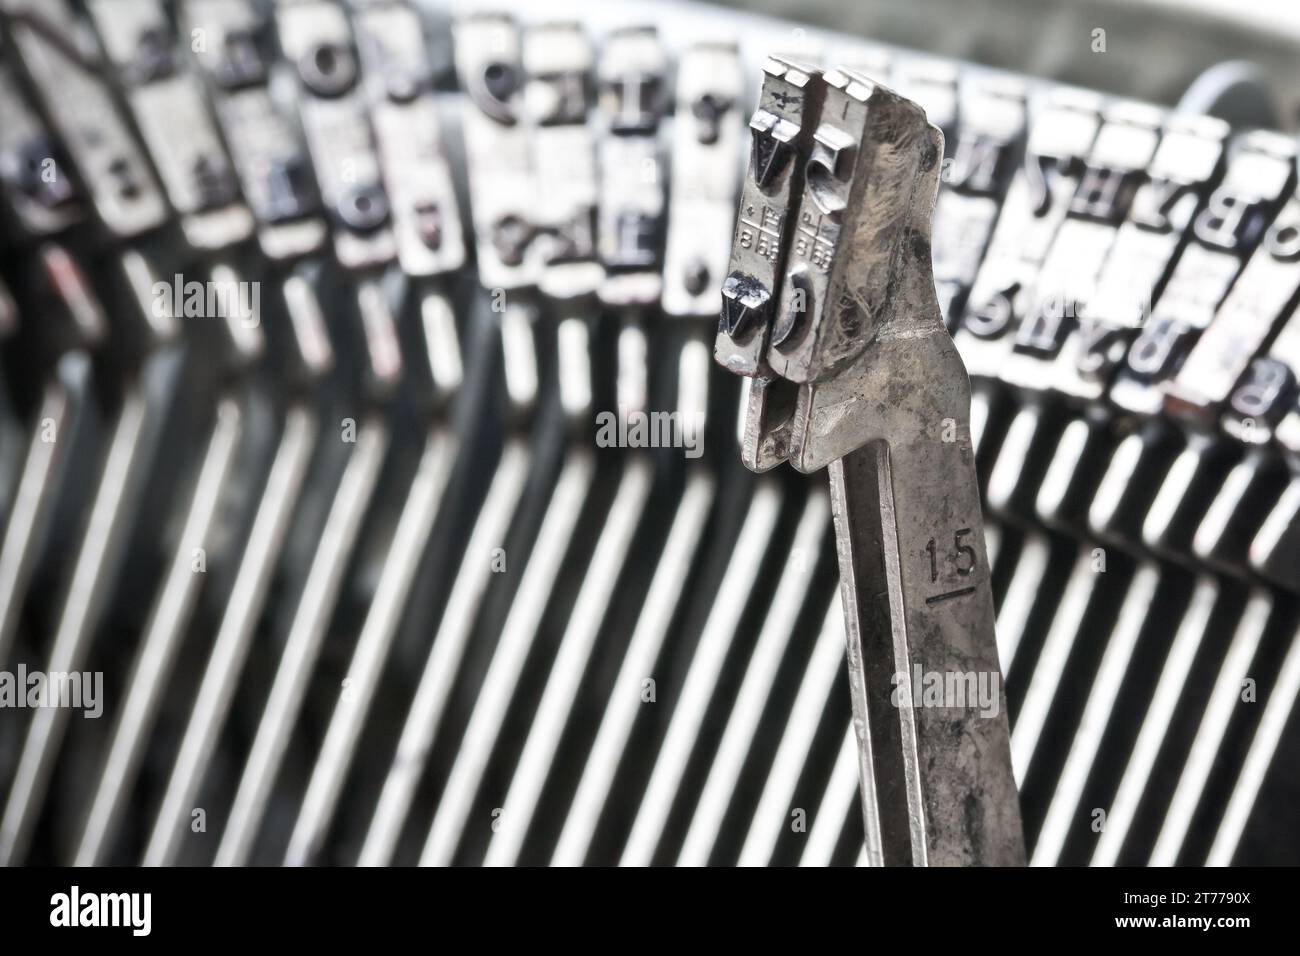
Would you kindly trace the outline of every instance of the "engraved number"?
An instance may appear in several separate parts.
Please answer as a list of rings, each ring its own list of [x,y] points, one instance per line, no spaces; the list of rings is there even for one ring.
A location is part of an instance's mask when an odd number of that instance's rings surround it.
[[[958,573],[963,576],[969,575],[974,569],[976,562],[976,554],[973,548],[967,544],[962,544],[962,538],[971,533],[971,529],[967,528],[955,531],[954,546],[956,550],[955,563]],[[962,557],[968,558],[967,562],[963,566]]]
[[[962,576],[969,576],[976,566],[976,552],[970,544],[963,543],[963,539],[972,532],[970,528],[958,529],[954,534],[954,554],[945,557],[952,562],[957,573]],[[932,537],[926,545],[925,549],[929,557],[932,583],[938,580],[940,574],[939,563],[939,556],[936,540]]]

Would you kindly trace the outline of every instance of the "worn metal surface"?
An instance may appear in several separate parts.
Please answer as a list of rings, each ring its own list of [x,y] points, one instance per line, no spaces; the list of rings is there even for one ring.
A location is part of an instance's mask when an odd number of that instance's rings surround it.
[[[774,142],[764,106],[751,124],[755,145],[746,189],[758,193],[771,177],[772,151],[785,149],[781,164],[787,178],[802,166],[802,192],[764,218],[794,224],[788,260],[724,300],[717,355],[733,371],[745,371],[728,350],[741,318],[756,325],[749,335],[769,341],[765,361],[772,374],[799,385],[785,454],[798,471],[830,470],[869,860],[890,864],[1014,864],[1024,862],[1024,850],[994,629],[992,593],[969,424],[970,392],[965,369],[940,316],[931,261],[930,223],[939,181],[944,136],[917,105],[859,72],[841,68],[806,80],[823,85],[817,128],[809,141],[793,138],[805,117],[786,118],[790,137]],[[997,688],[997,706],[981,711],[974,701],[946,699],[935,707],[920,687],[926,674],[960,675]],[[736,237],[741,262],[752,256],[750,209],[743,202]],[[783,75],[768,67],[763,101],[781,100]],[[763,425],[747,424],[745,441],[755,442]],[[737,314],[746,298],[755,305]]]

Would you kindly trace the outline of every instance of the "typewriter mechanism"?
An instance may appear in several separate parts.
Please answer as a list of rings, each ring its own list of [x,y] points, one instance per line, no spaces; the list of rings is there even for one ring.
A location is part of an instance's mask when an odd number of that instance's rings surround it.
[[[406,0],[0,0],[0,863],[102,865],[1159,865],[1300,864],[1300,139],[1254,123],[1201,89],[1191,106],[1166,107],[738,13],[609,4],[590,22],[565,4],[455,8]]]

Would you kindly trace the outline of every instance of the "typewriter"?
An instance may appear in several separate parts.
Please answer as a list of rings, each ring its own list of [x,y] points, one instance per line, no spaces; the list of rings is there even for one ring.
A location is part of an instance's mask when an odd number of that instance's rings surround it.
[[[1021,813],[1032,865],[1300,863],[1300,400],[1300,215],[1295,136],[1245,123],[1205,89],[1192,110],[1163,107],[739,13],[675,4],[450,9],[399,0],[0,0],[0,680],[0,861],[7,865],[855,865],[866,861],[831,505],[823,478],[743,467],[740,408],[750,387],[714,363],[713,346],[746,162],[773,128],[753,109],[762,79],[792,61],[848,65],[919,103],[945,140],[931,254],[943,317],[972,378],[971,417]],[[746,225],[761,255],[767,222]]]

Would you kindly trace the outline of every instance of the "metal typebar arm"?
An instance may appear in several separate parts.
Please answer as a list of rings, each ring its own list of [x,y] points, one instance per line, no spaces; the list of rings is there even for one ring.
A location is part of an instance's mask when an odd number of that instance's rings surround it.
[[[855,726],[859,738],[868,856],[873,864],[1017,865],[1025,860],[1018,801],[1011,769],[1005,702],[994,637],[992,597],[969,437],[945,450],[876,440],[832,463],[829,470],[840,567]],[[929,706],[932,685],[940,679],[946,695],[955,688],[964,706]],[[934,487],[938,475],[955,474],[963,477],[940,490]]]
[[[868,861],[879,864],[1017,865],[1025,855],[996,640],[989,568],[971,439],[969,378],[941,319],[931,263],[930,228],[943,152],[943,135],[916,105],[855,70],[792,70],[776,60],[766,68],[764,97],[750,129],[755,141],[720,324],[718,359],[736,372],[791,385],[797,392],[778,449],[798,471],[811,472],[829,466],[861,773]],[[750,405],[752,434],[772,431],[771,410]],[[768,244],[754,257],[756,230]],[[756,357],[742,362],[746,341]]]

